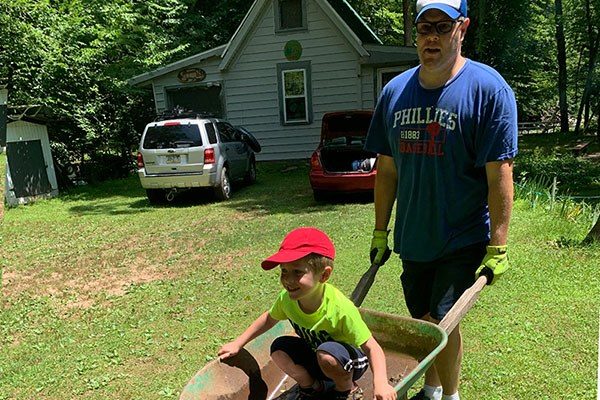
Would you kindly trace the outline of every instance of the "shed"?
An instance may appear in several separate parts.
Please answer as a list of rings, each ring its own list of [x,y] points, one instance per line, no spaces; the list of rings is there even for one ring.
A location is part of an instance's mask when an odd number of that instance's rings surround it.
[[[345,0],[255,0],[229,43],[131,78],[128,84],[152,88],[157,113],[178,106],[201,112],[209,112],[225,118],[235,125],[243,125],[257,137],[263,149],[257,156],[259,160],[275,160],[308,158],[319,142],[322,117],[327,112],[354,109],[373,109],[383,86],[394,76],[419,63],[415,47],[400,47],[384,46],[377,36]]]
[[[5,198],[8,205],[12,206],[29,203],[35,199],[53,197],[58,194],[58,187],[46,124],[26,117],[15,121],[9,121],[7,125],[7,139],[6,149],[7,159],[5,189]]]

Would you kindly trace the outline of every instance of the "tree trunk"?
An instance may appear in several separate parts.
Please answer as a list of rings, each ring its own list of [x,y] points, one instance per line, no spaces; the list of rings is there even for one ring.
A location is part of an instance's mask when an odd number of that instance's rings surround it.
[[[580,133],[580,128],[583,114],[585,109],[586,114],[584,120],[584,131],[588,127],[589,123],[590,92],[592,87],[592,82],[597,59],[598,49],[600,45],[600,32],[597,33],[595,40],[590,37],[590,51],[587,75],[586,81],[577,117],[575,131],[576,135]]]
[[[413,24],[413,17],[411,11],[410,4],[410,0],[402,0],[403,12],[404,36],[404,46],[412,46],[413,44],[412,36]]]
[[[557,56],[559,69],[558,78],[559,103],[561,132],[568,133],[569,129],[567,95],[567,79],[566,56],[566,49],[564,29],[564,25],[562,4],[562,0],[555,0],[555,18],[556,30],[557,52]]]
[[[589,125],[590,115],[590,94],[592,77],[594,73],[599,42],[600,42],[600,32],[594,37],[594,27],[591,14],[590,1],[586,0],[585,3],[585,13],[587,29],[587,47],[589,51],[588,68],[588,72],[578,112],[575,130],[575,134],[579,136],[583,113],[583,132],[585,133]]]
[[[588,234],[584,240],[584,243],[591,243],[595,241],[600,241],[600,218],[598,218],[594,226]]]
[[[485,47],[485,33],[486,29],[485,25],[486,17],[486,4],[487,0],[479,0],[478,3],[477,13],[478,27],[476,35],[476,53],[479,58],[483,58]]]

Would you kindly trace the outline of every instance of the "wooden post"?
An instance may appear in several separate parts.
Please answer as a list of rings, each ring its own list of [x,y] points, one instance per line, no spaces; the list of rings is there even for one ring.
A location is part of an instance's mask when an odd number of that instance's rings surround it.
[[[557,178],[555,175],[553,178],[553,181],[551,193],[551,200],[550,209],[553,210],[556,199],[557,185]]]

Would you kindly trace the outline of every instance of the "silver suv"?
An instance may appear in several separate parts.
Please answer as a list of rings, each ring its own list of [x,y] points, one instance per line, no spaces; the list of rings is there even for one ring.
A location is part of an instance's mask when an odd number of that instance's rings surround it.
[[[247,184],[256,181],[256,170],[255,153],[260,152],[261,148],[255,137],[242,127],[234,127],[223,119],[193,115],[185,115],[179,112],[171,115],[164,116],[146,126],[142,135],[137,158],[138,176],[151,204],[158,204],[172,200],[177,192],[186,189],[208,187],[213,189],[218,200],[228,200],[231,195],[231,181],[244,180]]]

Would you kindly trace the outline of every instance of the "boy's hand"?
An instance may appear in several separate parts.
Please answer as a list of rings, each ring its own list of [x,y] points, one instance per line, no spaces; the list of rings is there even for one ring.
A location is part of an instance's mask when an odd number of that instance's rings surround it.
[[[483,275],[487,276],[488,280],[487,284],[490,285],[496,282],[500,277],[509,267],[507,252],[507,245],[501,246],[487,246],[487,253],[481,263],[481,265],[477,270],[475,276],[476,280],[479,276]]]
[[[374,385],[374,400],[397,400],[397,394],[394,388],[387,382],[383,382],[379,383],[375,382]]]
[[[242,347],[243,346],[239,346],[235,341],[226,344],[222,346],[220,350],[218,352],[219,360],[221,361],[228,358],[232,357],[238,354]]]

